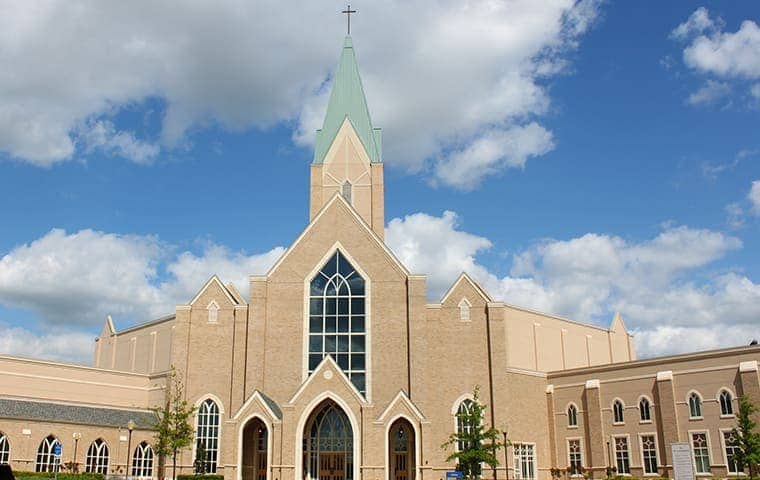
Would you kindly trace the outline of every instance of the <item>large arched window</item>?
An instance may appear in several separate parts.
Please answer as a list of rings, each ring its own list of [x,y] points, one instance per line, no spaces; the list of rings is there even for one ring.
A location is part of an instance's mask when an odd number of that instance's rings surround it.
[[[326,355],[331,355],[351,381],[363,395],[366,391],[365,302],[365,281],[340,251],[336,252],[311,281],[310,298],[308,370],[310,375]]]
[[[205,453],[205,458],[198,459],[206,463],[204,470],[208,473],[216,473],[217,469],[217,465],[219,442],[220,411],[218,406],[212,399],[208,398],[202,402],[198,410],[197,419],[196,442],[196,452],[202,448]]]
[[[328,479],[335,480],[341,479],[350,480],[354,479],[354,447],[353,443],[354,435],[349,419],[343,409],[331,400],[325,400],[313,413],[304,430],[304,478],[314,480]]]
[[[4,433],[0,431],[0,464],[9,464],[10,454],[9,442],[7,437]]]
[[[474,402],[470,399],[465,399],[460,404],[457,410],[456,419],[456,423],[457,433],[461,435],[464,434],[469,434],[473,432],[473,427],[471,417],[473,410]],[[467,446],[464,441],[460,440],[457,444],[457,449],[461,451],[465,450]]]
[[[93,473],[108,474],[109,454],[109,450],[107,445],[104,440],[99,438],[92,443],[87,451],[86,464],[86,473]]]
[[[60,443],[56,437],[51,435],[43,439],[38,448],[35,468],[36,472],[51,472],[55,469],[56,461],[55,455],[53,454],[54,446]]]
[[[151,447],[147,442],[143,441],[136,447],[132,458],[131,473],[132,477],[152,477],[153,463],[153,452]]]
[[[730,391],[723,389],[719,395],[719,399],[721,415],[725,416],[729,416],[734,414],[732,401],[733,401],[733,397]]]
[[[578,412],[577,408],[574,404],[570,404],[567,410],[568,426],[573,427],[578,426]]]
[[[621,400],[615,400],[612,407],[613,413],[613,422],[617,424],[624,423],[624,406]]]
[[[651,406],[649,401],[647,397],[642,397],[639,402],[640,420],[642,422],[647,422],[651,421]]]
[[[688,403],[689,401],[689,406],[690,418],[702,418],[702,400],[700,395],[696,392],[692,392],[689,396]]]

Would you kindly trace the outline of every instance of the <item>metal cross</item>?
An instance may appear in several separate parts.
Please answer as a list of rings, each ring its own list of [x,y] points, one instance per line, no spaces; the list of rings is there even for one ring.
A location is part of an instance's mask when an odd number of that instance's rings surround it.
[[[347,34],[350,35],[350,16],[352,13],[356,13],[356,10],[351,10],[351,9],[350,5],[348,5],[346,10],[341,11],[342,14],[346,14],[347,16]]]

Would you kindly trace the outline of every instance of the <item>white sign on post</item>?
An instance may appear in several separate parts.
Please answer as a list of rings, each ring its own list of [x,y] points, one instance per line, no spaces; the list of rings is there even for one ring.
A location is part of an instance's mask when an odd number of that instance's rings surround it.
[[[673,473],[674,480],[694,480],[695,476],[692,461],[691,449],[689,443],[672,443],[671,446]]]

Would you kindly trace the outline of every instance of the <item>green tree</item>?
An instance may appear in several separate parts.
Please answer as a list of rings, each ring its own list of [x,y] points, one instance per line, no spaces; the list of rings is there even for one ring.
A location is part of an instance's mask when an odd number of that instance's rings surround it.
[[[198,440],[196,447],[196,456],[194,462],[194,473],[198,475],[203,475],[208,473],[208,455],[205,447],[205,443],[201,440]]]
[[[760,433],[756,432],[757,422],[752,419],[757,410],[757,406],[753,404],[746,395],[742,395],[739,400],[739,409],[737,417],[737,427],[733,429],[733,434],[736,439],[736,446],[737,448],[734,459],[739,466],[748,467],[750,478],[754,478],[757,468],[760,463]]]
[[[178,452],[192,444],[194,433],[190,420],[195,410],[194,406],[188,404],[184,395],[184,387],[173,365],[167,386],[165,403],[163,407],[153,409],[156,415],[157,419],[154,425],[155,432],[155,451],[160,457],[172,456],[173,466],[172,478],[176,479],[176,462]]]
[[[456,451],[447,457],[447,461],[457,460],[457,470],[462,472],[465,477],[469,479],[479,478],[481,471],[481,465],[486,464],[494,468],[499,465],[496,454],[505,445],[499,441],[500,432],[492,426],[485,429],[484,421],[486,406],[479,401],[479,387],[476,386],[473,392],[473,399],[467,408],[460,408],[456,416],[458,424],[465,428],[458,428],[441,447],[445,449],[452,448]]]

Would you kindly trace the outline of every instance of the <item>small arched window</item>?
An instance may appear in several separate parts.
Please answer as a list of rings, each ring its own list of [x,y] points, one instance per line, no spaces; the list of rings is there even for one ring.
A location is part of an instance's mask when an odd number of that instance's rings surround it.
[[[196,439],[196,451],[202,448],[205,453],[205,458],[199,459],[205,463],[205,472],[213,474],[217,472],[217,464],[219,444],[220,411],[218,405],[210,398],[205,400],[198,409]]]
[[[689,404],[690,418],[702,418],[702,400],[700,396],[697,392],[692,392],[689,397]]]
[[[460,312],[460,321],[470,321],[470,310],[471,304],[466,298],[462,298],[458,305]]]
[[[620,423],[624,423],[624,406],[621,400],[615,400],[613,404],[613,422],[617,424]]]
[[[568,422],[568,426],[573,427],[579,426],[578,425],[578,414],[577,407],[573,404],[572,404],[568,407],[567,412]]]
[[[214,301],[213,301],[207,306],[208,316],[208,323],[217,323],[218,321],[218,314],[219,308],[218,304]]]
[[[725,416],[729,416],[734,414],[732,400],[733,402],[733,397],[730,391],[724,389],[720,392],[719,399],[721,414]]]
[[[0,431],[0,465],[9,463],[10,451],[8,438],[4,433]]]
[[[104,440],[99,438],[92,443],[87,451],[86,464],[86,473],[93,473],[108,474],[109,454],[109,450],[107,445]]]
[[[53,452],[54,451],[54,447],[60,443],[58,439],[52,435],[50,435],[42,440],[38,448],[35,468],[36,472],[50,472],[54,471],[56,463],[56,458]]]
[[[649,401],[646,397],[642,397],[639,402],[640,421],[645,422],[651,421],[651,406]]]
[[[152,477],[153,461],[153,452],[151,447],[147,442],[143,441],[136,447],[132,458],[131,475],[135,477]]]

